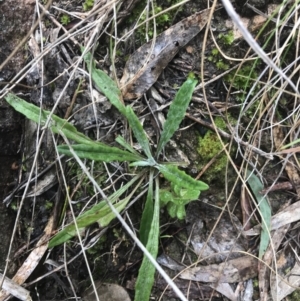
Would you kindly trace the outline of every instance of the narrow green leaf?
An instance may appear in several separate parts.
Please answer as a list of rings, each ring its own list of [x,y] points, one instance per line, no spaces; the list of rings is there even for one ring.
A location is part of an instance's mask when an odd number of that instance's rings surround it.
[[[148,139],[140,122],[138,118],[135,114],[130,106],[125,107],[121,100],[121,93],[118,87],[114,81],[105,73],[101,70],[95,68],[93,63],[91,63],[91,54],[89,53],[85,55],[85,62],[86,62],[92,77],[96,85],[105,95],[109,100],[127,119],[131,127],[136,138],[143,149],[148,158],[152,158],[149,144]]]
[[[132,163],[131,162],[129,166],[138,166],[140,167],[153,166],[157,163],[152,161],[151,162],[148,158],[148,160],[136,161]]]
[[[150,300],[150,296],[152,287],[154,282],[155,268],[154,266],[146,256],[144,256],[141,267],[140,266],[138,277],[136,282],[135,291],[135,301]],[[154,206],[153,217],[148,237],[148,241],[146,247],[150,254],[156,259],[158,251],[159,233],[159,193],[158,180],[157,182],[155,196],[155,201]]]
[[[126,116],[130,126],[131,126],[133,132],[135,137],[142,148],[144,152],[148,158],[153,158],[151,153],[150,148],[149,142],[146,134],[138,118],[130,106],[126,106]]]
[[[40,108],[34,105],[27,102],[13,94],[9,93],[5,98],[8,103],[17,111],[21,113],[29,119],[37,123],[40,122],[41,126],[45,125],[48,118],[50,112],[45,110],[40,110]],[[93,141],[87,137],[83,134],[77,131],[77,130],[73,125],[69,123],[64,119],[60,118],[55,115],[51,115],[51,121],[49,127],[55,133],[59,133],[61,130],[67,138],[75,141],[79,143],[90,144],[101,144]]]
[[[260,192],[264,189],[263,185],[258,177],[252,172],[248,170],[246,170],[246,176],[248,179],[247,183],[251,189],[258,205],[262,221],[262,227],[260,244],[259,251],[259,258],[261,259],[263,256],[269,244],[270,240],[271,218],[271,208],[266,197],[264,197]]]
[[[167,118],[163,126],[163,130],[158,144],[157,151],[157,156],[158,156],[166,144],[170,139],[178,128],[185,115],[185,113],[192,97],[197,81],[196,79],[189,77],[183,84],[180,88],[170,106],[168,113]]]
[[[77,144],[72,146],[77,155],[81,158],[91,159],[91,160],[107,162],[115,161],[119,161],[123,162],[126,161],[130,162],[140,160],[142,160],[142,157],[120,149],[115,147],[111,147],[106,145],[97,145],[95,142],[95,145]],[[60,153],[64,154],[72,156],[68,145],[61,145],[56,147]]]
[[[96,205],[98,208],[93,208],[84,213],[84,214],[76,219],[77,226],[79,230],[84,228],[96,222],[99,222],[100,227],[104,227],[108,225],[111,220],[115,218],[115,216],[108,205],[107,205],[106,201],[102,201]],[[61,244],[69,240],[76,235],[76,227],[74,223],[67,226],[50,240],[49,244],[49,248],[51,248]],[[128,202],[131,197],[127,197],[115,205],[116,210],[119,212],[124,209]]]
[[[119,111],[121,113],[125,116],[125,107],[121,100],[122,99],[121,92],[118,87],[117,85],[106,73],[99,69],[95,68],[94,64],[95,63],[91,62],[92,56],[91,58],[91,53],[87,53],[84,57],[84,59],[86,63],[92,78],[95,84],[103,93],[109,100]]]
[[[163,174],[165,178],[174,184],[179,186],[185,188],[193,190],[197,190],[201,191],[209,189],[208,185],[201,181],[198,181],[194,179],[188,175],[183,171],[179,170],[176,166],[159,164],[155,167]]]
[[[118,137],[114,140],[126,149],[132,153],[137,155],[140,156],[140,154],[128,143],[127,143],[123,137],[119,135]]]
[[[104,227],[115,217],[113,213],[105,201],[101,201],[90,209],[85,212],[79,216],[76,220],[77,225],[80,230],[92,224],[93,223],[98,222],[100,226]],[[116,204],[120,196],[132,186],[137,180],[141,178],[141,175],[137,175],[131,180],[111,195],[108,199],[111,203],[111,204],[115,204],[115,208],[118,208],[119,212],[125,207],[131,196],[130,195],[122,201]],[[67,241],[76,235],[76,228],[74,223],[72,223],[67,226],[50,240],[49,247],[53,247]]]
[[[144,209],[142,215],[140,226],[140,232],[139,230],[140,238],[141,242],[145,245],[147,244],[149,232],[150,231],[151,225],[153,218],[153,210],[154,212],[153,203],[153,171],[151,171],[149,177],[149,183],[147,197]]]
[[[153,157],[148,159],[144,159],[141,161],[136,161],[132,163],[130,163],[130,166],[142,166],[140,167],[150,166],[152,167],[156,165],[157,163],[154,159]]]

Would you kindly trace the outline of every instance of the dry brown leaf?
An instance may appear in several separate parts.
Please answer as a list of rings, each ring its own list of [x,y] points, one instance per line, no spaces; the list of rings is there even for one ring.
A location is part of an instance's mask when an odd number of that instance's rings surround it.
[[[241,191],[241,195],[240,200],[242,211],[243,223],[243,227],[244,231],[251,229],[251,222],[252,212],[253,208],[251,208],[251,198],[245,186],[243,184]]]
[[[299,278],[300,270],[300,266],[298,262],[296,262],[294,267],[292,268],[288,274],[284,276],[284,278],[279,277],[273,273],[272,274],[270,278],[271,284],[271,288],[272,300],[276,300],[279,301],[295,291],[296,288],[299,288],[300,284],[300,276]],[[277,289],[272,289],[275,288]]]
[[[131,300],[126,290],[121,286],[116,284],[110,283],[102,283],[98,280],[95,284],[97,290],[97,294],[100,300],[111,301],[129,301]],[[93,287],[91,287],[84,293],[83,297],[83,301],[95,301],[97,300]]]
[[[263,258],[263,262],[259,262],[259,272],[258,276],[259,282],[259,286],[261,289],[260,293],[261,295],[261,300],[266,299],[268,296],[268,290],[270,283],[270,271],[269,266],[271,266],[271,264],[274,258],[274,253],[276,253],[290,226],[290,224],[288,224],[271,233],[271,238],[272,244],[269,244],[268,248],[265,253]],[[276,292],[277,288],[278,287],[271,287],[271,292],[275,290]],[[278,299],[273,299],[276,300]]]
[[[225,296],[230,300],[233,301],[237,301],[238,299],[230,284],[226,283],[217,283],[214,285],[209,285],[213,288],[220,293]]]
[[[289,157],[289,161],[286,163],[285,168],[289,178],[291,182],[295,187],[298,197],[300,197],[300,176],[298,172],[297,165],[294,158],[293,157]],[[281,127],[277,126],[276,125],[273,129],[273,133],[274,141],[276,148],[279,149],[282,147],[285,136]],[[274,119],[274,123],[278,122],[276,121],[278,120]]]
[[[277,232],[278,239],[279,245],[289,227],[290,223],[299,219],[300,202],[296,202],[296,203],[289,206],[283,210],[272,217],[271,224],[271,230],[281,228]],[[264,301],[268,299],[269,291],[269,270],[266,265],[270,265],[273,258],[273,252],[276,252],[278,246],[275,247],[276,240],[272,240],[275,249],[269,249],[267,253],[265,253],[264,260],[265,266],[260,266],[258,275],[260,296],[260,300]],[[298,198],[300,195],[300,190],[299,186],[300,180],[300,176],[296,167],[295,160],[293,157],[289,157],[285,165],[285,169],[289,177],[291,182],[295,185]],[[280,149],[283,143],[285,136],[281,126],[275,126],[273,129],[273,137],[276,148]],[[271,284],[271,293],[276,295],[277,289],[277,285],[275,290]],[[274,123],[278,122],[274,117]]]
[[[292,204],[288,206],[276,214],[271,218],[271,229],[269,230],[275,230],[279,229],[284,226],[289,224],[300,220],[300,201],[297,202]],[[258,225],[246,231],[243,231],[243,235],[248,236],[259,235],[261,231],[261,227],[262,226]]]
[[[257,276],[257,267],[258,263],[256,258],[251,256],[245,256],[230,260],[226,262],[218,264],[214,264],[185,269],[180,275],[180,278],[190,280],[204,282],[232,283],[244,281],[252,278]]]
[[[148,42],[142,46],[135,52],[131,55],[125,66],[123,76],[120,81],[121,89],[124,99],[129,100],[140,97],[155,83],[160,74],[177,53],[181,47],[185,46],[189,41],[199,33],[206,24],[210,13],[210,9],[208,9],[198,12],[174,25],[156,37],[156,39]]]

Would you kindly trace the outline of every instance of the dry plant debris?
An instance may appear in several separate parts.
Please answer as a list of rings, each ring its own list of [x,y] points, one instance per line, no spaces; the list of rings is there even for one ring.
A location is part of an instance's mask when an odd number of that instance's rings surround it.
[[[231,183],[230,179],[221,193],[214,187],[209,193],[216,193],[216,199],[199,199],[218,207],[216,217],[213,213],[202,219],[192,220],[187,213],[186,221],[190,223],[190,237],[181,255],[190,260],[181,260],[186,266],[199,263],[198,267],[191,267],[179,274],[179,278],[202,282],[203,296],[197,282],[192,285],[193,297],[205,298],[225,296],[230,300],[237,300],[237,294],[242,300],[261,299],[282,300],[299,286],[298,244],[297,229],[299,221],[300,191],[298,131],[299,115],[299,94],[288,87],[284,79],[287,74],[296,85],[298,76],[297,60],[299,49],[293,46],[299,44],[298,25],[296,5],[283,3],[279,6],[269,5],[265,13],[254,11],[259,14],[252,18],[243,18],[244,24],[253,35],[264,26],[269,26],[267,36],[271,38],[265,44],[259,31],[257,37],[268,56],[281,68],[281,76],[275,75],[272,68],[259,67],[259,76],[253,78],[249,67],[242,69],[248,61],[254,69],[259,59],[251,50],[243,57],[245,45],[241,34],[228,18],[222,30],[234,29],[232,43],[223,51],[222,39],[211,33],[213,38],[208,35],[208,43],[200,46],[207,47],[203,57],[205,74],[201,74],[202,83],[198,87],[187,115],[193,121],[206,117],[200,122],[227,139],[232,139],[238,148],[238,160],[229,153],[229,147],[224,147],[232,166],[235,170],[235,176],[242,184]],[[80,12],[76,6],[71,9],[59,7],[67,4],[62,1],[49,6],[52,14],[40,4],[48,19],[40,20],[40,29],[33,28],[28,46],[33,59],[22,72],[13,78],[7,78],[14,84],[7,84],[1,92],[1,97],[26,77],[27,89],[19,83],[17,92],[22,96],[29,96],[32,102],[67,118],[97,139],[101,138],[113,143],[115,133],[122,133],[128,142],[131,138],[123,119],[107,103],[104,96],[92,86],[80,59],[79,43],[90,49],[93,45],[98,63],[110,77],[119,78],[124,101],[140,98],[140,102],[133,102],[132,106],[143,122],[151,143],[155,144],[169,106],[169,99],[181,82],[177,79],[186,77],[185,73],[194,70],[199,73],[200,54],[198,33],[208,21],[211,8],[183,18],[177,23],[134,52],[123,46],[122,38],[116,29],[124,20],[137,1],[119,1],[118,10],[112,1],[95,1],[90,11]],[[65,159],[54,159],[56,145],[49,131],[37,144],[35,140],[40,129],[27,123],[26,127],[24,159],[27,170],[21,171],[18,178],[29,184],[24,188],[21,181],[7,199],[7,203],[26,188],[19,209],[29,208],[24,202],[46,201],[46,192],[65,192],[71,209],[73,202],[77,202],[78,191],[88,186],[83,175],[78,182],[76,176],[69,188],[74,189],[70,199],[68,184],[64,183],[67,167]],[[252,238],[261,235],[261,223],[260,202],[246,182],[248,177],[240,174],[247,162],[264,188],[261,193],[261,200],[269,200],[273,215],[270,221],[270,228],[264,228],[269,240],[260,253],[261,260],[256,259],[258,242],[253,242]],[[52,230],[44,235],[13,280],[20,284],[24,282],[47,250],[47,244],[40,245],[49,238]],[[127,167],[123,165],[104,166],[108,174],[105,184],[107,190],[118,187],[126,178]],[[226,67],[223,60],[230,60],[230,70],[224,72],[212,67],[207,60],[213,41],[218,51],[219,66]],[[216,88],[226,92],[221,96],[199,94],[200,89],[215,90],[214,84],[235,68],[239,69],[229,83],[224,81]],[[187,151],[189,140],[182,140],[186,132],[193,132],[192,124],[184,124],[188,130],[180,129],[175,145]],[[107,52],[109,36],[117,49],[130,57],[126,64],[122,58]],[[243,102],[238,102],[235,93],[240,93],[235,81],[244,77],[249,82],[245,87]],[[238,214],[239,205],[235,204],[236,185],[243,185],[243,191],[238,201],[242,201],[242,214]],[[217,128],[213,121],[213,116],[220,116],[228,121],[226,130]],[[253,277],[258,277],[259,296],[253,297]],[[92,189],[86,191],[84,197],[90,201],[97,198]],[[64,13],[71,22],[63,26],[58,22]],[[227,120],[231,113],[238,121],[233,125]],[[55,161],[63,163],[58,171],[52,169]],[[187,161],[194,163],[199,159],[191,153]],[[170,269],[175,266],[176,273],[185,266],[164,265]],[[182,285],[181,290],[189,297],[189,287]],[[33,160],[32,152],[41,155],[38,160]],[[95,46],[99,38],[105,47]],[[218,21],[226,19],[214,12]],[[72,287],[74,296],[81,290]],[[52,21],[57,29],[45,24]],[[192,228],[203,231],[194,235]],[[156,90],[146,93],[153,84]],[[56,259],[64,253],[58,249]],[[193,252],[186,251],[190,242]],[[91,261],[86,258],[86,266],[92,265]],[[277,196],[282,203],[275,206]],[[127,219],[134,218],[128,210]],[[196,5],[190,1],[184,7]],[[110,69],[111,59],[116,69]],[[94,165],[88,167],[94,175]],[[159,96],[154,96],[153,91],[159,91]],[[8,295],[2,290],[1,298]],[[76,243],[72,243],[70,247],[76,249]],[[32,166],[37,172],[30,173]],[[166,158],[171,150],[166,149]],[[32,185],[34,176],[37,185]],[[181,58],[174,60],[175,54]],[[88,230],[85,239],[89,240]],[[188,43],[187,49],[181,48]],[[176,65],[181,59],[182,65]],[[118,261],[115,253],[114,262]],[[29,1],[31,8],[34,2]],[[285,188],[281,192],[278,187]],[[85,246],[81,246],[84,254]],[[241,63],[234,66],[233,62]]]
[[[124,99],[129,100],[135,99],[141,97],[157,80],[159,76],[165,68],[178,52],[185,45],[202,30],[207,23],[211,9],[207,9],[197,13],[183,20],[172,26],[149,42],[140,47],[137,51],[132,54],[126,63],[123,76],[120,83]]]

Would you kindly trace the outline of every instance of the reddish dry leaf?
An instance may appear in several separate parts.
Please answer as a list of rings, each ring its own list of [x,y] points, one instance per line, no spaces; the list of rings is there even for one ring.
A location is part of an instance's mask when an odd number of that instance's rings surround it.
[[[241,192],[241,204],[243,220],[243,229],[246,231],[250,229],[251,229],[251,220],[253,208],[251,206],[251,199],[247,191],[245,186],[243,186]]]
[[[199,33],[206,24],[210,13],[210,9],[206,9],[187,18],[174,25],[156,37],[156,39],[147,43],[142,46],[135,52],[131,55],[125,66],[123,76],[120,82],[122,92],[124,99],[129,100],[140,97],[155,83],[160,74],[177,53],[181,47],[185,46],[189,41]]]

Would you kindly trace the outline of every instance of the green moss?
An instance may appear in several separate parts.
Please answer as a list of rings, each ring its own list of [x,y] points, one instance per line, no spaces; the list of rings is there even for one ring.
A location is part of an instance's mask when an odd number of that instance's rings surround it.
[[[17,211],[19,207],[18,208],[18,204],[15,198],[14,198],[10,204],[10,208],[14,211]]]
[[[62,25],[66,25],[70,23],[71,20],[70,19],[69,15],[65,14],[63,14],[60,19]]]
[[[228,70],[230,66],[228,61],[224,60],[223,56],[220,54],[218,49],[214,47],[211,51],[210,55],[208,56],[208,60],[213,63],[215,63],[216,66],[218,70]],[[227,46],[231,46],[234,40],[234,36],[232,31],[228,31],[230,32],[219,34],[217,40],[218,40],[218,44],[222,47],[225,52],[229,47]]]
[[[223,60],[219,60],[216,64],[217,68],[220,70],[228,70],[229,68],[229,64],[226,64]]]
[[[147,18],[147,14],[145,8],[148,1],[144,0],[138,3],[135,7],[127,21],[127,25],[131,26],[134,25],[139,27],[135,31],[135,39],[140,41],[142,45],[146,40],[147,35],[151,39],[154,33],[153,28],[154,25],[153,20],[149,21],[148,30],[146,26],[146,23],[140,26],[137,25],[144,22]],[[172,25],[171,23],[173,19],[175,11],[171,10],[156,17],[156,33],[157,35],[164,31],[164,30]],[[171,7],[171,6],[180,2],[180,0],[169,0],[163,4],[165,4],[165,6],[161,3],[157,4],[157,1],[154,1],[154,16],[167,8]],[[150,5],[148,18],[153,17],[153,11]],[[138,24],[134,24],[138,21],[136,20],[140,20]]]
[[[103,252],[101,252],[106,246],[107,237],[104,233],[104,235],[100,237],[100,238],[95,245],[87,250],[87,253],[91,255],[99,255]]]
[[[223,149],[222,145],[216,133],[210,130],[202,137],[200,136],[198,140],[198,146],[197,150],[200,157],[198,166],[199,170],[200,170]],[[209,184],[212,181],[218,181],[224,184],[226,167],[228,159],[226,153],[222,152],[217,158],[214,163],[210,166],[201,179],[202,180]],[[214,120],[216,125],[220,129],[226,129],[226,125],[223,119],[218,117]],[[228,117],[231,124],[235,124],[235,120],[232,117]],[[222,141],[225,143],[227,141]]]
[[[219,34],[218,38],[223,44],[228,46],[232,45],[232,44],[234,41],[234,36],[233,31],[229,31],[229,32],[225,34],[223,33]]]
[[[219,50],[217,48],[213,48],[211,51],[212,56],[217,56],[219,54]]]
[[[253,281],[253,286],[254,288],[258,288],[259,287],[259,283],[257,278],[254,278]]]
[[[296,301],[300,300],[300,291],[299,290],[295,290],[290,296],[290,299],[288,299],[292,301]]]
[[[258,77],[258,73],[257,68],[260,61],[255,61],[254,63],[252,62],[244,64],[238,71],[235,70],[229,73],[224,76],[224,81],[229,84],[234,88],[239,91],[241,91],[240,94],[235,94],[236,98],[242,102],[244,101],[247,94],[253,83]],[[230,68],[230,64],[228,60],[224,59],[217,48],[213,48],[208,56],[208,61],[214,63],[218,70],[227,70]],[[232,45],[234,41],[234,35],[232,31],[227,32],[219,34],[217,38],[218,43],[224,52],[230,50]],[[252,93],[255,94],[260,89],[260,85],[256,85],[256,87]]]
[[[225,63],[222,57],[219,53],[219,50],[217,48],[213,48],[211,51],[210,55],[208,56],[208,60],[211,62],[215,63],[216,67],[220,70],[228,70],[230,66],[229,65],[228,63]]]
[[[93,8],[94,2],[94,0],[85,0],[85,2],[83,4],[83,10],[86,11],[87,11]]]
[[[237,71],[233,71],[229,73],[224,76],[224,81],[229,84],[239,92],[238,94],[235,94],[237,100],[243,103],[247,96],[250,89],[253,85],[253,83],[257,80],[258,76],[257,65],[251,63],[247,63],[241,68]],[[251,117],[257,109],[260,102],[259,98],[247,111],[247,116]],[[261,89],[261,85],[257,84],[253,90],[252,89],[251,95],[255,95]]]
[[[225,75],[224,80],[231,84],[232,86],[238,90],[247,90],[253,85],[253,81],[255,81],[256,80],[258,76],[258,72],[257,71],[253,69],[253,65],[249,63],[250,64],[244,64],[242,68],[240,68],[237,72],[235,71],[229,73],[229,74]],[[261,88],[258,84],[257,89]]]
[[[45,205],[46,209],[49,210],[53,208],[53,202],[47,201],[46,200]]]

